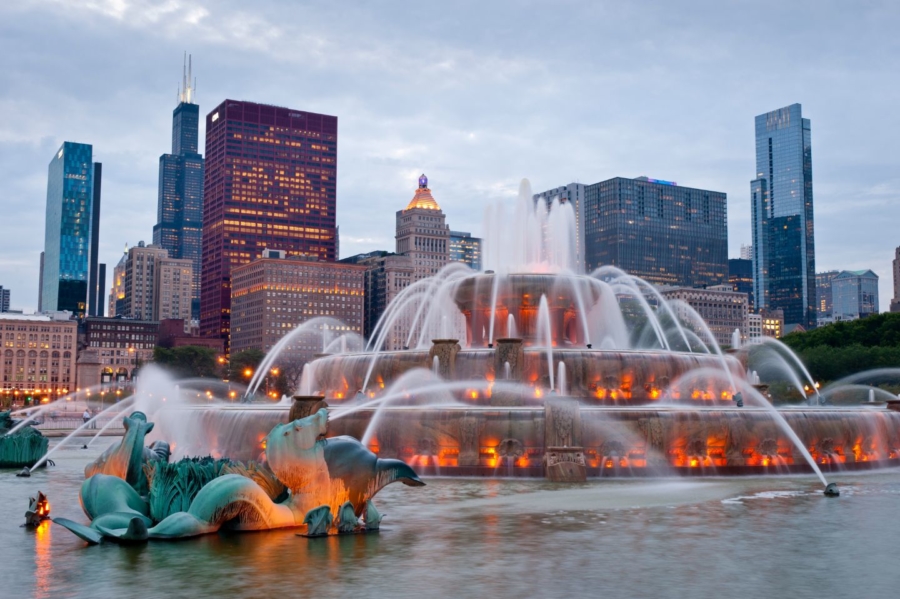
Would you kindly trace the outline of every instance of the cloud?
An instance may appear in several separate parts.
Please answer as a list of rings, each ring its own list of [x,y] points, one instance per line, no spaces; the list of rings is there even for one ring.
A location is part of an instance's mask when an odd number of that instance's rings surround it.
[[[192,53],[203,114],[226,98],[252,100],[339,116],[338,217],[343,255],[393,247],[395,212],[407,203],[423,170],[453,229],[480,233],[484,205],[515,196],[520,178],[529,176],[535,190],[614,177],[646,175],[728,193],[730,251],[749,241],[749,182],[754,173],[753,116],[798,101],[812,120],[817,262],[830,268],[872,268],[882,276],[882,307],[890,301],[890,260],[898,240],[892,222],[900,216],[896,138],[900,86],[884,75],[898,67],[897,6],[888,2],[843,7],[812,2],[696,3],[529,2],[379,3],[102,0],[29,0],[0,6],[0,171],[0,204],[11,217],[0,220],[0,284],[13,288],[13,304],[28,309],[36,306],[37,255],[42,247],[47,162],[64,139],[92,143],[104,167],[101,260],[114,265],[125,242],[149,241],[155,220],[159,155],[170,150],[171,118],[184,50]],[[765,44],[755,25],[765,15]]]

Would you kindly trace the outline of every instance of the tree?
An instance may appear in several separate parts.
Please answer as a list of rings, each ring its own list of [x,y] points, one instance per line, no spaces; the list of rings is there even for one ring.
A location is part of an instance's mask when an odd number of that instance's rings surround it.
[[[249,383],[254,374],[265,356],[265,353],[257,349],[249,349],[231,355],[229,366],[229,379],[236,382]]]
[[[216,352],[211,348],[196,346],[183,346],[169,349],[158,346],[154,348],[154,362],[180,378],[218,378],[220,374],[216,358]]]

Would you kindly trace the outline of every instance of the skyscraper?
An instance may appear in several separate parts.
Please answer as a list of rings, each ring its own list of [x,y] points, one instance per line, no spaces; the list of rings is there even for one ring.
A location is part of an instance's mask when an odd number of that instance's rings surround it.
[[[751,259],[738,258],[740,259],[728,259],[729,275],[729,283],[734,291],[745,293],[748,295],[748,304],[750,311],[754,310],[752,263]]]
[[[173,112],[172,153],[160,156],[159,165],[158,206],[157,224],[153,228],[153,244],[167,250],[170,258],[191,260],[193,267],[192,298],[192,317],[198,320],[200,311],[201,267],[201,248],[204,181],[204,159],[198,152],[199,128],[199,106],[194,103],[194,87],[189,56],[183,71],[183,78],[178,104]]]
[[[613,265],[657,285],[700,287],[724,284],[728,279],[727,236],[727,198],[725,193],[679,186],[675,183],[642,177],[631,179],[618,177],[609,180],[585,186],[585,265],[588,272],[604,265]]]
[[[833,269],[832,271],[821,272],[816,274],[817,321],[819,325],[833,321],[833,304],[832,281],[841,272]]]
[[[816,326],[816,289],[810,121],[802,117],[801,104],[795,104],[755,117],[756,145],[756,177],[751,183],[754,278],[754,296],[759,309],[783,309],[786,326],[800,324],[807,330]]]
[[[10,307],[10,289],[4,287],[0,284],[0,313],[9,311]]]
[[[97,290],[99,269],[97,258],[101,164],[92,162],[92,145],[65,141],[49,164],[45,228],[44,253],[41,288],[41,310],[46,311],[68,310],[80,316],[87,315],[97,308],[90,305],[99,301],[97,294],[88,290]]]
[[[900,246],[895,249],[895,256],[892,262],[893,280],[893,297],[890,303],[890,312],[900,312]]]
[[[259,258],[263,249],[284,250],[290,255],[314,256],[321,260],[334,261],[336,246],[336,190],[338,117],[246,102],[226,100],[207,115],[206,122],[206,147],[207,161],[204,175],[201,294],[201,334],[206,337],[220,337],[229,340],[232,268]]]
[[[396,212],[396,253],[412,257],[414,271],[414,281],[434,275],[450,261],[450,235],[445,216],[440,207],[431,194],[426,176],[423,174],[419,177],[417,190],[405,209]]]

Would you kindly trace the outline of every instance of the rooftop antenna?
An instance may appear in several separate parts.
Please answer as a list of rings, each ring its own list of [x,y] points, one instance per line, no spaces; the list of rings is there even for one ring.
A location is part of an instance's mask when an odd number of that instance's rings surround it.
[[[196,83],[195,79],[192,76],[192,57],[185,52],[184,55],[182,83],[179,94],[179,102],[183,103],[192,104]]]

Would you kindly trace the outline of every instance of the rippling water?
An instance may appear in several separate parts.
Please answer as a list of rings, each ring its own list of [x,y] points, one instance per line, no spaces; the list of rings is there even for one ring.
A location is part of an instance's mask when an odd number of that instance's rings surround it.
[[[342,597],[849,597],[897,597],[900,574],[896,559],[900,529],[900,471],[838,476],[842,497],[826,499],[814,477],[668,480],[597,481],[581,485],[551,485],[543,481],[430,479],[423,489],[389,485],[375,500],[386,516],[381,533],[308,540],[288,531],[219,535],[178,542],[157,542],[130,547],[107,544],[89,547],[60,526],[46,524],[34,532],[20,527],[29,496],[40,489],[49,495],[53,514],[85,521],[76,497],[86,463],[102,450],[63,449],[55,455],[57,465],[23,480],[10,471],[0,471],[0,550],[0,597],[268,597],[289,596]]]

